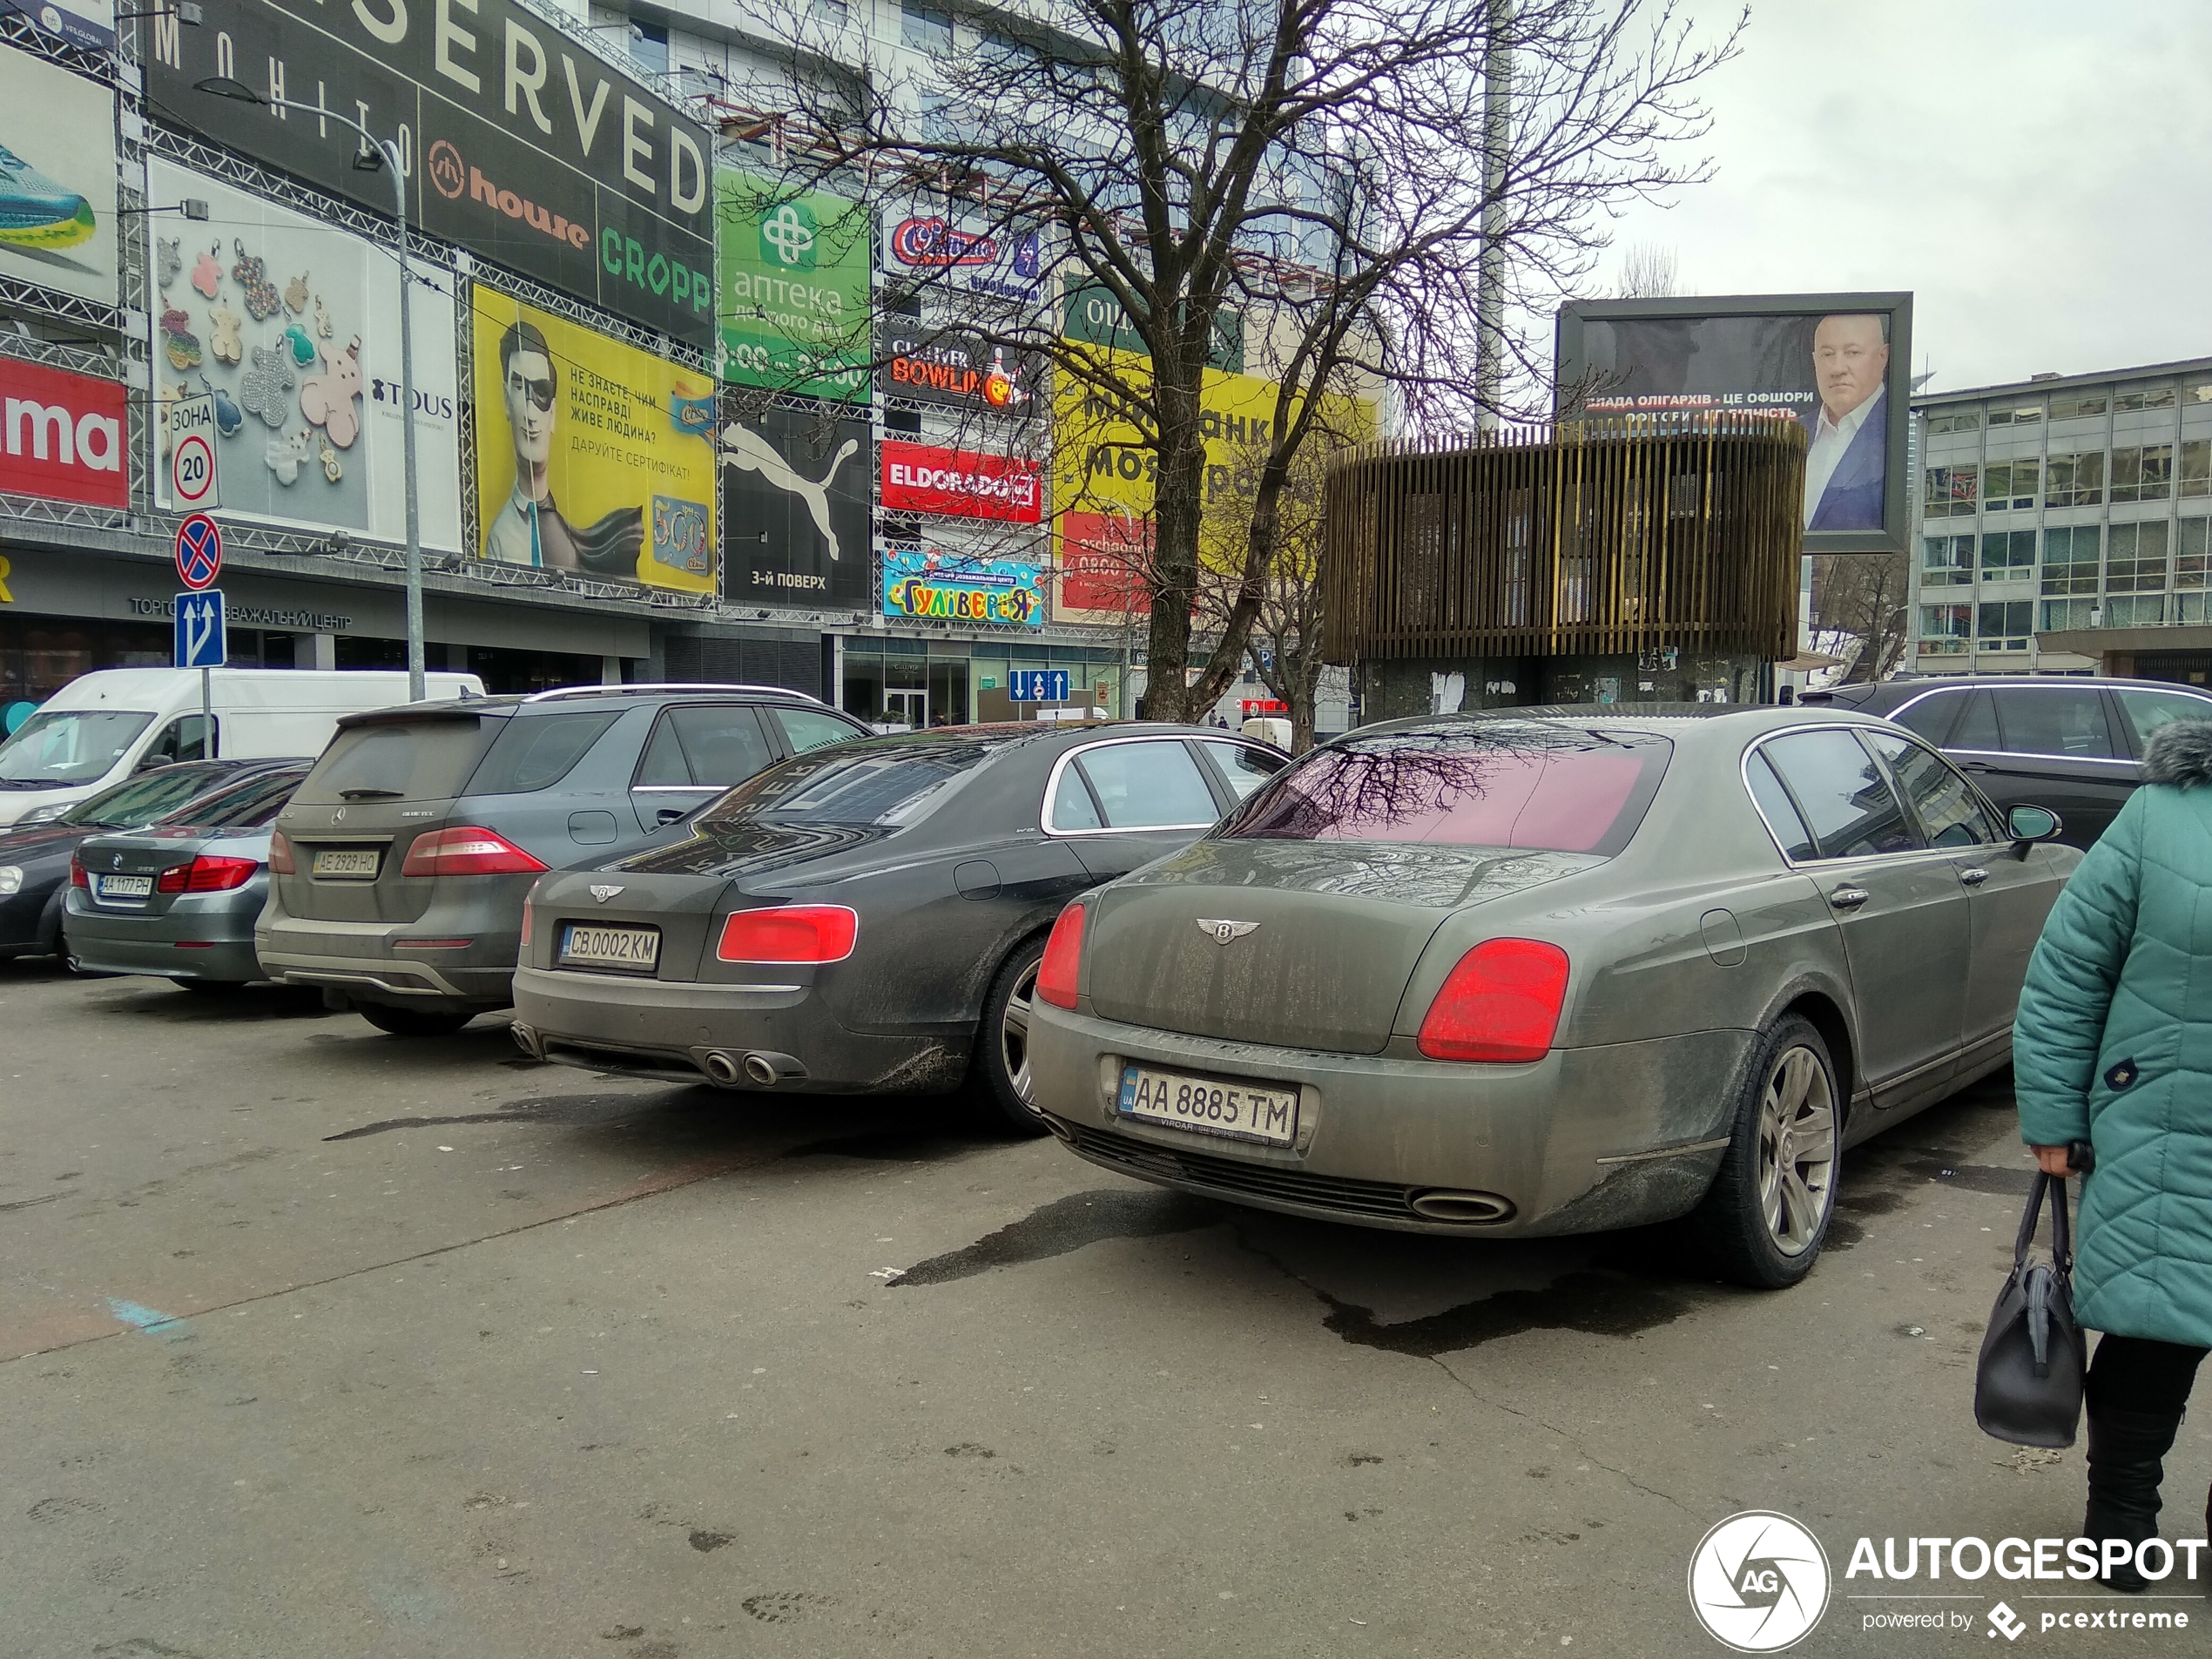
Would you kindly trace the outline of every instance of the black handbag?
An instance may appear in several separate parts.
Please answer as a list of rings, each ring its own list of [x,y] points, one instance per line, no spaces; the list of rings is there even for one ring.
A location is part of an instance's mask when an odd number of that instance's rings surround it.
[[[2074,1445],[2083,1404],[2087,1353],[2084,1336],[2075,1319],[2071,1287],[2072,1253],[2068,1224],[2066,1180],[2038,1171],[2016,1241],[2013,1267],[1993,1305],[1976,1366],[1975,1417],[1983,1432],[2001,1440],[2031,1447],[2067,1447]],[[2030,1263],[2027,1256],[2035,1236],[2047,1191],[2052,1214],[2051,1261]]]

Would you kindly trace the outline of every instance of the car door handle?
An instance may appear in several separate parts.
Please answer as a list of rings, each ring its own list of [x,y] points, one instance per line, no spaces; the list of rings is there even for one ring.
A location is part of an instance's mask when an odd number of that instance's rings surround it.
[[[1989,873],[1986,868],[1975,867],[1959,871],[1959,878],[1962,883],[1969,887],[1978,887],[1989,879]]]
[[[1830,903],[1837,908],[1844,909],[1855,908],[1867,902],[1871,896],[1870,892],[1864,888],[1846,885],[1838,887],[1828,895]]]
[[[1981,761],[1969,760],[1961,763],[1962,769],[1968,772],[1989,772],[1996,769],[1989,763]]]

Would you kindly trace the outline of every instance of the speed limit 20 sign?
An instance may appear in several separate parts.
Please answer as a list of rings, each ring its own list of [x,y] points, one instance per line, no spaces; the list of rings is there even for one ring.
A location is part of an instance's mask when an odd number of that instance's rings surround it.
[[[214,405],[212,395],[204,394],[174,401],[169,407],[170,453],[169,476],[172,507],[206,512],[219,505]]]

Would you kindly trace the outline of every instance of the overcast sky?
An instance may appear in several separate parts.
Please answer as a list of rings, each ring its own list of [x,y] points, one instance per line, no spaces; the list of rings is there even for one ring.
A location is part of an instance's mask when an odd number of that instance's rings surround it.
[[[1741,55],[1708,80],[1716,178],[1663,208],[1636,207],[1622,219],[1603,273],[1610,293],[1623,249],[1642,241],[1674,250],[1683,294],[1902,289],[1916,293],[1914,374],[1932,366],[1936,391],[2212,354],[2212,6],[2202,0],[2109,0],[2094,6],[2033,0],[1755,0]],[[1684,0],[1689,16],[1725,24],[1735,5]]]

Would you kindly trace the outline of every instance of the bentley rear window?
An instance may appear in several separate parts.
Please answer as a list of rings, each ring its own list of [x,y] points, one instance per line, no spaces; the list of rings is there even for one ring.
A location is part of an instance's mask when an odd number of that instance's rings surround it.
[[[1671,744],[1656,736],[1499,724],[1440,731],[1385,733],[1315,752],[1291,767],[1231,815],[1217,833],[1227,838],[1408,842],[1610,854],[1624,846],[1644,814],[1671,753]]]
[[[913,822],[940,802],[992,753],[990,745],[937,737],[908,743],[840,744],[816,750],[772,768],[731,791],[700,813],[702,825],[752,821],[773,826],[812,825],[898,827]]]

